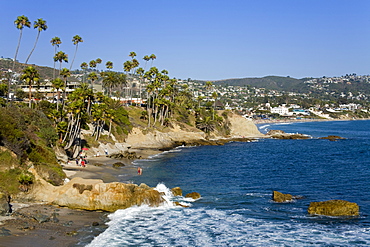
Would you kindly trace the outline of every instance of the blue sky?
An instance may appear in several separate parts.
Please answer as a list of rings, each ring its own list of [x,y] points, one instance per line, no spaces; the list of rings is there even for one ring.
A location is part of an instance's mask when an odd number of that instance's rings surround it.
[[[289,76],[296,78],[310,77],[337,76],[353,73],[364,75],[370,74],[370,1],[366,0],[229,0],[137,0],[133,1],[123,0],[90,1],[80,0],[51,1],[47,0],[19,1],[2,0],[0,20],[0,56],[14,58],[19,32],[13,21],[20,15],[26,15],[32,23],[39,17],[47,21],[48,30],[41,33],[38,45],[29,62],[52,67],[54,50],[49,41],[56,36],[62,39],[60,50],[68,54],[71,62],[76,47],[72,44],[72,37],[77,34],[83,38],[84,42],[80,43],[73,69],[79,68],[79,64],[98,58],[104,60],[99,68],[103,69],[106,61],[113,61],[115,71],[123,71],[123,62],[130,59],[127,55],[134,50],[140,63],[144,67],[143,56],[153,54],[157,56],[152,66],[168,70],[170,77],[210,80],[251,77],[261,77],[270,75]],[[25,28],[18,57],[19,62],[25,62],[38,32],[34,29]]]

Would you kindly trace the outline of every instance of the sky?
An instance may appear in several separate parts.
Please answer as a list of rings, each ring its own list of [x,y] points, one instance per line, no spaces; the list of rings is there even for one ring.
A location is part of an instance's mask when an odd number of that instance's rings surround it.
[[[158,59],[147,63],[146,69],[153,65],[160,70],[167,69],[171,78],[185,79],[216,80],[233,78],[262,77],[272,75],[299,78],[307,77],[338,76],[354,73],[361,75],[370,75],[370,0],[214,0],[104,0],[73,0],[32,0],[1,0],[0,31],[0,57],[14,58],[20,31],[13,25],[18,16],[26,15],[32,23],[39,18],[47,20],[48,30],[41,32],[38,44],[28,63],[53,67],[54,48],[49,41],[56,36],[62,40],[59,50],[67,53],[71,62],[75,51],[71,38],[75,35],[81,36],[84,42],[79,44],[73,69],[79,69],[81,63],[101,58],[103,62],[97,69],[104,69],[107,61],[113,61],[115,71],[123,71],[123,63],[130,59],[129,53],[135,51],[141,67],[145,68],[145,62],[142,58],[146,55],[155,54]],[[24,63],[31,50],[37,35],[37,30],[32,28],[24,28],[17,60]],[[69,68],[70,63],[62,67]]]

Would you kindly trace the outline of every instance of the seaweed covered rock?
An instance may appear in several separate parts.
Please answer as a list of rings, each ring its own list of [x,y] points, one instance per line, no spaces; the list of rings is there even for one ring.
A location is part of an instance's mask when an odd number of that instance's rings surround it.
[[[350,202],[343,200],[328,200],[330,201],[316,202],[311,202],[308,209],[308,213],[311,214],[316,215],[337,216],[355,216],[359,215],[359,206],[355,203]]]

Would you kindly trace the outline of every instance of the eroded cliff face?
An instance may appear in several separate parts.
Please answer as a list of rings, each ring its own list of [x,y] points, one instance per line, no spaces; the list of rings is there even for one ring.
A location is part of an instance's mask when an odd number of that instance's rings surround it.
[[[263,137],[264,135],[259,131],[257,127],[253,122],[252,120],[248,119],[245,118],[239,115],[234,114],[228,117],[229,120],[231,125],[230,127],[231,131],[231,136],[234,137],[247,137],[251,138],[256,137]]]
[[[176,124],[173,128],[166,132],[162,132],[156,131],[144,134],[142,130],[138,128],[134,128],[128,136],[125,143],[129,146],[133,148],[144,148],[159,149],[170,148],[178,144],[185,143],[195,143],[206,139],[206,134],[198,129],[189,127],[185,130],[181,128]],[[264,136],[258,129],[256,125],[251,121],[239,115],[233,114],[228,117],[230,124],[230,128],[231,132],[230,136],[224,137],[226,136],[211,135],[211,139],[232,138],[238,138],[242,137],[251,138],[259,138]]]

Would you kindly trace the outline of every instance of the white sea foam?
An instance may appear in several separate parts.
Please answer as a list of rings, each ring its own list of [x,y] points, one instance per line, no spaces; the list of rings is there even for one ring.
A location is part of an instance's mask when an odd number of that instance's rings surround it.
[[[294,218],[289,221],[275,221],[246,217],[248,210],[222,210],[203,207],[193,208],[186,208],[175,206],[170,203],[159,207],[137,206],[117,211],[109,216],[108,229],[97,237],[87,246],[91,247],[113,246],[327,246],[366,246],[370,245],[370,227],[365,228],[352,224],[339,225],[335,226],[313,222],[303,223],[301,219]],[[182,198],[173,196],[170,190],[163,184],[158,184],[156,189],[164,194],[169,201]],[[261,196],[256,193],[250,193],[254,196]]]

